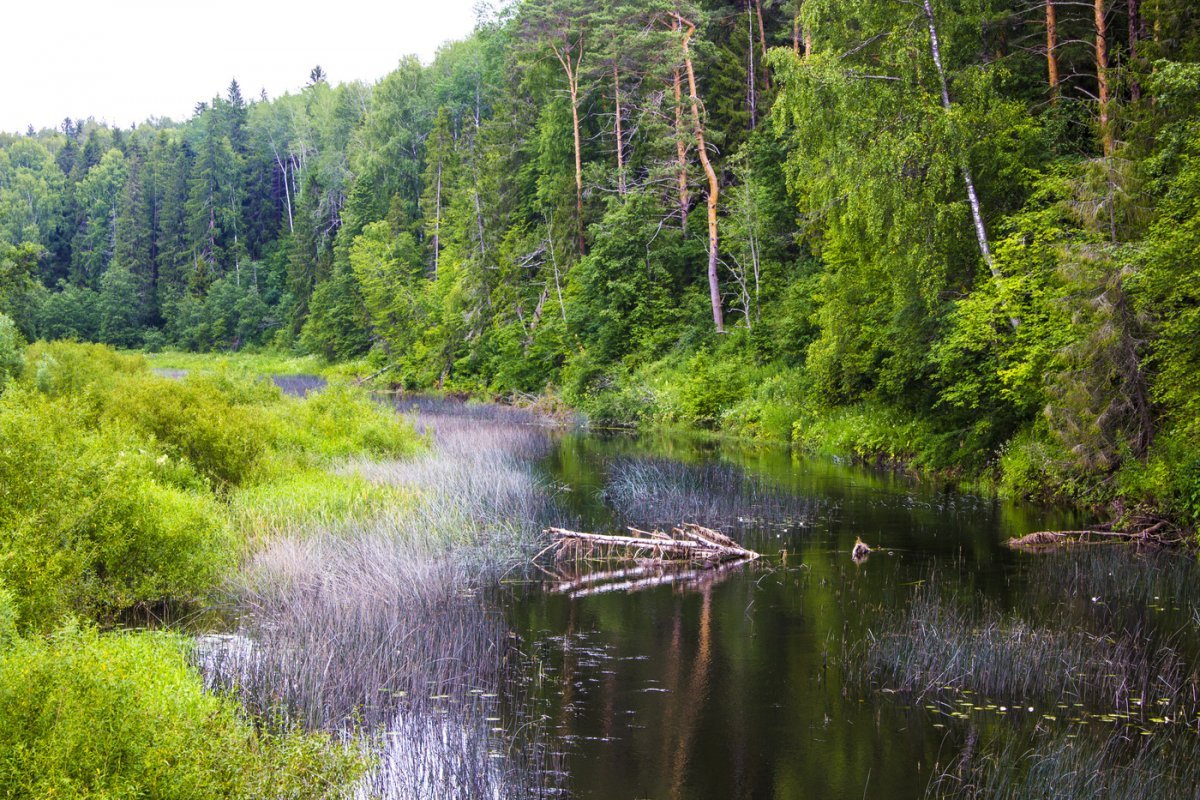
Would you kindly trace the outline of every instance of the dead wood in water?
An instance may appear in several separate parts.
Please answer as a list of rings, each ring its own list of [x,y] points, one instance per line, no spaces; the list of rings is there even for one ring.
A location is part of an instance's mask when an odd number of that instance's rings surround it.
[[[555,540],[543,553],[553,552],[555,557],[554,572],[548,572],[556,581],[551,591],[577,597],[617,591],[631,592],[666,585],[687,590],[707,587],[726,578],[733,571],[759,558],[759,554],[743,547],[718,531],[695,524],[684,523],[667,532],[629,528],[631,535],[585,533],[559,528],[546,529]],[[610,564],[614,561],[625,565],[616,568],[580,572],[580,562],[598,562]]]
[[[632,535],[601,534],[580,532],[559,528],[551,528],[545,531],[555,537],[555,543],[551,547],[558,561],[574,559],[632,560],[645,564],[684,562],[703,567],[714,567],[725,562],[753,560],[759,557],[758,553],[745,548],[719,532],[693,523],[683,523],[667,533],[660,531],[644,531],[634,528],[629,529]]]
[[[652,563],[623,569],[595,571],[576,575],[568,574],[558,575],[559,580],[550,586],[550,591],[576,598],[614,592],[635,592],[666,585],[670,585],[678,590],[697,591],[719,584],[751,559],[737,559],[723,562],[715,566],[692,567],[685,562]]]
[[[1139,545],[1162,546],[1175,546],[1183,544],[1186,540],[1182,532],[1168,525],[1167,521],[1161,520],[1138,531],[1081,530],[1069,531],[1044,531],[1031,533],[1021,537],[1011,538],[1006,542],[1009,547],[1030,551],[1041,551],[1057,546],[1080,544],[1126,543]]]

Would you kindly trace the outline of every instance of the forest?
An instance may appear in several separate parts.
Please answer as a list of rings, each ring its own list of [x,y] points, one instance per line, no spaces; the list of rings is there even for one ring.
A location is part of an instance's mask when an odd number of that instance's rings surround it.
[[[151,119],[129,130],[67,115],[59,127],[0,136],[0,371],[19,372],[23,341],[73,339],[126,349],[309,352],[334,362],[361,359],[395,386],[497,397],[552,396],[600,424],[687,425],[985,482],[1012,496],[1080,501],[1122,518],[1163,519],[1189,530],[1200,517],[1200,7],[1184,0],[643,0],[519,0],[480,17],[476,30],[425,65],[410,56],[376,83],[332,83],[317,66],[296,93],[248,98],[236,79],[182,121]]]

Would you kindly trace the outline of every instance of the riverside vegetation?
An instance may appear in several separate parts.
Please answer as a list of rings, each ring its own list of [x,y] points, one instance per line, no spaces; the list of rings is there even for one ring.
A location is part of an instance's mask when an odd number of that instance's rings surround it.
[[[1200,196],[1200,18],[1187,0],[998,0],[888,4],[858,0],[690,0],[683,2],[520,0],[483,15],[470,37],[444,46],[428,66],[408,57],[376,83],[333,83],[318,66],[296,93],[248,99],[236,80],[183,121],[153,119],[130,130],[70,117],[58,128],[0,135],[0,306],[27,339],[75,338],[132,347],[214,350],[265,349],[362,363],[391,384],[493,395],[551,392],[599,422],[691,425],[984,481],[1013,496],[1075,500],[1102,507],[1122,526],[1153,516],[1193,529],[1200,511],[1197,261]]]
[[[394,457],[415,452],[421,442],[409,426],[359,392],[335,387],[304,400],[287,398],[269,382],[228,373],[211,373],[173,380],[154,375],[141,357],[120,355],[105,346],[58,343],[6,350],[0,401],[0,624],[0,797],[342,797],[368,765],[368,751],[353,739],[299,728],[284,714],[251,716],[232,692],[208,693],[194,662],[194,643],[181,633],[123,630],[116,623],[126,612],[215,603],[238,564],[274,540],[282,520],[334,522],[363,517],[397,501],[396,492],[353,475],[330,475],[328,465],[347,456]]]

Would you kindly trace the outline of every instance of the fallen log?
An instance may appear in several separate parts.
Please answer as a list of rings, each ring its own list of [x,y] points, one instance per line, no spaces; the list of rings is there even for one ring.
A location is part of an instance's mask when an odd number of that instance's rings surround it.
[[[1128,543],[1134,544],[1158,546],[1172,546],[1182,544],[1186,538],[1178,531],[1168,531],[1165,523],[1161,521],[1142,530],[1129,532],[1097,530],[1041,531],[1009,539],[1005,544],[1015,549],[1035,551],[1057,546],[1076,544]]]
[[[586,533],[560,528],[550,528],[545,531],[556,539],[552,547],[558,560],[597,557],[597,551],[603,560],[636,560],[642,563],[659,563],[682,562],[713,566],[732,560],[751,560],[759,558],[760,554],[743,547],[719,532],[693,523],[684,523],[667,533],[662,531],[646,531],[630,528],[631,535]]]

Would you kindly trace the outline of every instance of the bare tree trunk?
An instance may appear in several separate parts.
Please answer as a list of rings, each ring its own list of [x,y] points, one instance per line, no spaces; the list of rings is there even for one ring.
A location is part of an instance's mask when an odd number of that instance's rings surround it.
[[[1057,53],[1058,42],[1056,12],[1053,0],[1045,0],[1046,38],[1046,48],[1049,86],[1052,102],[1056,102],[1060,94],[1060,80]]]
[[[991,251],[988,237],[968,160],[964,153],[961,166],[978,243],[981,255],[993,278],[998,280],[1002,277]],[[947,82],[940,52],[940,47],[935,20],[930,0],[922,0],[929,30],[931,52],[939,79],[943,107],[949,115],[952,109]],[[1010,322],[1014,330],[1019,327],[1020,320],[1010,316]]]
[[[618,66],[614,60],[613,69],[613,79],[615,106],[615,118],[616,146],[618,170],[618,194],[623,197],[627,193],[624,159],[624,147],[622,123],[622,110],[620,94],[620,82]]]
[[[289,233],[294,233],[294,226],[292,205],[290,188],[288,178],[288,170],[281,158],[272,137],[270,142],[276,163],[280,169],[285,191],[285,200],[287,207],[287,212],[289,227]]]
[[[579,69],[583,55],[582,37],[579,42],[577,55],[572,59],[571,45],[565,43],[562,48],[552,44],[552,49],[562,66],[567,77],[571,102],[573,129],[577,216],[577,231],[579,252],[581,256],[586,254],[583,213],[581,140],[579,110]]]
[[[681,74],[680,69],[676,66],[673,76],[673,82],[675,105],[675,131],[678,171],[678,198],[681,221],[681,229],[686,234],[687,227],[688,209],[690,199],[688,187],[687,164],[687,146],[683,132]],[[677,20],[673,28],[678,29]]]
[[[690,54],[690,41],[695,33],[695,25],[676,13],[676,17],[685,29],[682,44],[685,68],[688,80],[690,102],[698,155],[708,180],[707,214],[708,218],[708,238],[709,244],[708,275],[713,316],[716,332],[724,333],[724,323],[718,273],[719,237],[717,213],[720,189],[719,180],[708,156],[700,110],[700,100],[697,92],[694,68]]]
[[[767,48],[761,0],[754,0],[754,6],[756,11],[759,34],[759,39],[762,57],[761,62],[764,72],[764,76],[763,83],[765,91],[770,91],[770,78],[769,71],[767,67]]]
[[[1108,71],[1107,28],[1104,0],[1094,0],[1095,36],[1095,55],[1097,79],[1097,93],[1099,117],[1099,129],[1103,154],[1106,158],[1111,156],[1115,148],[1115,141],[1110,118],[1110,92]]]

